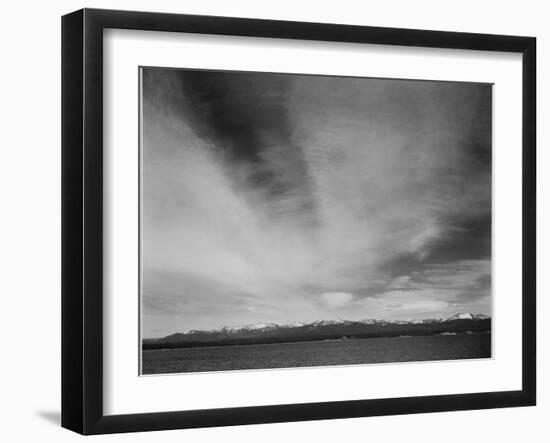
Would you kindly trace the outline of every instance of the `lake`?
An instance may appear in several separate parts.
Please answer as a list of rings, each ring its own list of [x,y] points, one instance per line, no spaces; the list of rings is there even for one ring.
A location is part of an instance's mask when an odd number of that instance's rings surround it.
[[[442,335],[334,340],[288,343],[201,347],[176,349],[147,350],[142,352],[142,374],[151,374],[195,372],[257,369],[305,367],[378,363],[491,358],[491,333],[474,334]]]

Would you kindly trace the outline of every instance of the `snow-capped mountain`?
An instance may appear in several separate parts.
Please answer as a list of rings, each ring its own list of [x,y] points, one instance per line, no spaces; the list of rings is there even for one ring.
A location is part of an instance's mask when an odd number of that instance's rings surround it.
[[[351,321],[339,319],[335,320],[318,320],[311,323],[308,325],[317,327],[319,326],[340,325],[352,323],[352,321]]]
[[[489,318],[488,316],[481,314],[462,313],[458,313],[446,319],[447,321],[454,320],[480,320]]]
[[[382,325],[387,324],[392,322],[384,319],[363,319],[356,322],[361,323],[367,325]],[[395,323],[398,323],[400,321],[395,321]]]
[[[369,319],[359,320],[319,320],[308,323],[300,322],[294,322],[286,324],[277,324],[264,322],[239,326],[225,326],[221,328],[212,330],[191,330],[185,333],[177,333],[158,339],[145,339],[143,343],[144,349],[152,349],[182,347],[277,343],[322,340],[334,340],[441,334],[449,335],[478,333],[491,331],[491,319],[487,315],[467,313],[459,313],[445,319],[420,319],[398,320]]]
[[[226,332],[249,331],[272,330],[280,328],[301,328],[306,327],[313,328],[317,327],[360,324],[369,325],[414,325],[438,323],[456,320],[479,320],[488,319],[489,316],[481,314],[463,313],[459,313],[445,319],[436,318],[418,319],[412,318],[408,320],[392,320],[378,319],[348,320],[341,319],[329,320],[317,320],[310,323],[300,322],[295,322],[286,324],[262,323],[240,326],[225,326],[219,330]]]
[[[284,324],[280,324],[261,322],[253,324],[234,326],[223,326],[222,328],[209,330],[191,330],[181,335],[212,334],[230,334],[250,332],[267,332],[285,329],[293,329],[298,328],[307,329],[311,329],[327,327],[338,327],[367,325],[376,326],[385,326],[398,325],[402,326],[411,325],[427,325],[459,320],[481,320],[488,319],[491,317],[481,314],[463,313],[459,313],[444,319],[433,318],[421,319],[411,318],[407,320],[364,319],[360,320],[346,320],[342,319],[328,320],[317,320],[309,323],[301,322],[293,322]]]
[[[250,330],[250,331],[265,330],[270,330],[278,328],[279,326],[273,323],[258,323],[254,324],[239,326],[225,326],[219,331],[228,332],[234,332]]]
[[[307,323],[301,322],[291,322],[293,323],[289,323],[285,324],[279,326],[282,328],[289,328],[298,327],[302,327],[307,325]]]

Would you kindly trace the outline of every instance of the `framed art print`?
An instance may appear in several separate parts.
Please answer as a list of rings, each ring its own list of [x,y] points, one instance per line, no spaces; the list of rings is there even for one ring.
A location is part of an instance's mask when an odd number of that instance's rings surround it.
[[[62,425],[87,435],[91,434],[535,405],[535,38],[214,17],[84,9],[63,17],[63,342]]]

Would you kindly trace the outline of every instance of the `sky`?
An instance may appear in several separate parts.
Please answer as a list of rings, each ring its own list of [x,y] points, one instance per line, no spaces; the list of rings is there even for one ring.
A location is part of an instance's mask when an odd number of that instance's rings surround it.
[[[142,106],[142,244],[142,335],[146,338],[193,330],[265,322],[278,324],[326,319],[399,319],[444,318],[460,312],[491,314],[491,192],[492,86],[488,84],[156,68],[142,68],[141,102]]]

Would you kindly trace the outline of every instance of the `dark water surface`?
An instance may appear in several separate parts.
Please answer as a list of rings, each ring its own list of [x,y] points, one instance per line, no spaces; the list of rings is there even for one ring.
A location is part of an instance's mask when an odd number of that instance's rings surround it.
[[[290,343],[204,347],[175,349],[147,350],[142,352],[142,374],[195,372],[252,369],[283,368],[359,364],[483,358],[491,358],[491,334],[479,334],[442,335],[319,341]]]

